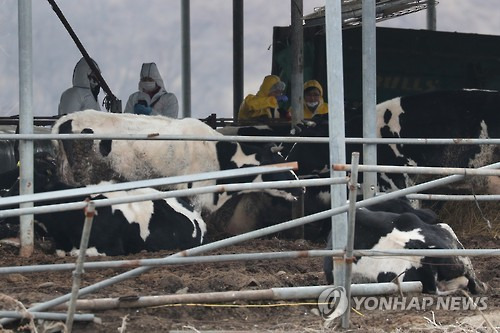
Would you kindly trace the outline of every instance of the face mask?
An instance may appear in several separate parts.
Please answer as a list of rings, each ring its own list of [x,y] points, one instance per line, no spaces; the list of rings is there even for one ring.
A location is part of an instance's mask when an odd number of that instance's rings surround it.
[[[314,102],[306,102],[306,105],[311,108],[317,107],[319,103],[320,102],[316,101]]]
[[[148,81],[146,82],[140,82],[141,89],[146,92],[150,92],[154,90],[156,87],[156,83],[154,82]]]

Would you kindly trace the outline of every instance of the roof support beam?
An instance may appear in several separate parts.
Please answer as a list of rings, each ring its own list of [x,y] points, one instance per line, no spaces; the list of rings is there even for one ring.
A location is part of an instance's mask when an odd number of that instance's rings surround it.
[[[291,0],[291,50],[292,54],[291,83],[291,106],[293,111],[292,114],[292,127],[304,119],[303,108],[303,81],[304,83],[303,73],[303,0]]]
[[[238,119],[239,106],[243,100],[244,83],[244,7],[243,0],[233,0],[233,119]]]
[[[190,0],[180,0],[181,4],[181,27],[182,62],[182,99],[183,103],[182,118],[191,117],[191,61],[190,38]]]

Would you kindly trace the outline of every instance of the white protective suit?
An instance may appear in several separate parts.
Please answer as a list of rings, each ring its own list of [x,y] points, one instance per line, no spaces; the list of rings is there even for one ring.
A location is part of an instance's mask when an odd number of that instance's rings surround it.
[[[67,114],[88,109],[101,110],[97,98],[98,91],[95,97],[91,89],[89,77],[91,70],[85,59],[82,57],[75,66],[72,80],[73,86],[62,93],[58,109],[58,114],[61,115]],[[94,61],[95,66],[99,69],[98,64]]]
[[[130,95],[123,113],[134,113],[134,106],[140,101],[145,101],[146,106],[152,107],[152,113],[149,115],[160,115],[173,118],[177,118],[179,109],[177,97],[172,93],[167,92],[162,78],[155,63],[143,63],[140,74],[140,79],[147,77],[151,77],[160,88],[152,97],[147,93],[141,90],[140,81],[139,84],[138,91]]]

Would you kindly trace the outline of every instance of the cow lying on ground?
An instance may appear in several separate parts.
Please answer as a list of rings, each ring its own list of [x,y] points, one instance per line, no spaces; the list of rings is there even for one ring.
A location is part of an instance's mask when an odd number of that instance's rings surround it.
[[[430,209],[426,208],[415,209],[406,197],[399,197],[399,198],[387,200],[386,201],[368,206],[366,208],[373,211],[384,211],[401,214],[401,213],[410,212],[417,215],[425,222],[430,224],[434,224],[438,223],[438,215]],[[330,186],[316,186],[312,187],[308,187],[304,197],[304,215],[310,215],[330,209],[331,201],[330,190]],[[318,240],[324,240],[325,235],[327,235],[331,228],[331,219],[327,218],[306,225],[305,230],[307,239]],[[330,177],[329,171],[323,174],[301,177],[303,179],[313,179],[321,177],[323,178]],[[362,195],[358,195],[357,201],[362,200]]]
[[[185,200],[175,198],[128,203],[96,208],[87,251],[88,255],[125,255],[139,252],[143,250],[150,251],[185,249],[203,244],[206,231],[206,225],[199,213],[195,211]],[[85,215],[82,210],[72,211],[61,211],[34,215],[35,219],[53,240],[55,249],[70,253],[79,248]],[[35,159],[35,192],[44,192],[69,189],[75,188],[57,180],[55,164],[43,159]],[[126,191],[120,191],[91,195],[92,200],[127,197],[136,195],[156,193],[157,189],[143,188]],[[64,199],[54,199],[37,203],[37,205],[45,205],[84,201],[87,197],[81,196]],[[9,218],[0,223],[12,225],[19,218]],[[18,195],[17,186],[13,186],[10,195]]]
[[[451,293],[459,289],[468,289],[472,294],[485,290],[486,286],[476,278],[472,265],[468,257],[435,257],[413,256],[366,257],[356,257],[352,267],[352,273],[353,283],[390,282],[397,278],[400,281],[421,281],[423,285],[423,293],[429,293],[444,294]],[[416,215],[412,213],[406,213],[400,214],[381,211],[371,211],[364,208],[356,209],[354,245],[354,249],[371,249],[379,251],[405,249],[463,249],[462,245],[451,228],[446,224],[438,224],[432,225],[424,222]],[[324,270],[328,284],[333,282],[333,263],[331,257],[325,257],[324,262]],[[332,249],[330,234],[327,248]]]
[[[275,146],[260,147],[231,142],[201,141],[151,141],[139,140],[135,141],[115,140],[66,140],[59,142],[54,142],[57,148],[59,161],[61,168],[59,173],[63,180],[74,185],[94,184],[104,180],[129,181],[191,174],[278,163],[284,162],[284,158],[277,152]],[[53,126],[52,133],[84,133],[107,134],[113,133],[142,134],[153,134],[222,136],[221,134],[199,120],[191,118],[175,119],[159,116],[145,116],[130,114],[116,114],[87,110],[61,117]],[[297,179],[293,171],[220,180],[176,185],[172,187],[177,189],[235,182],[243,182]],[[194,207],[205,212],[212,213],[224,204],[231,196],[216,194],[197,195],[193,200]],[[268,194],[294,200],[298,190],[264,190]]]
[[[254,192],[250,193],[240,193],[233,196],[220,208],[206,220],[209,227],[209,234],[213,235],[218,238],[225,236],[232,236],[241,234],[287,221],[292,219],[292,203],[286,199],[270,195],[264,192]]]

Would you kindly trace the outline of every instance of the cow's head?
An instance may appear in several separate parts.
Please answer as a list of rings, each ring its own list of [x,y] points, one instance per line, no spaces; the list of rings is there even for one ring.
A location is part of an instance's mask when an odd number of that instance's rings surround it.
[[[299,163],[298,175],[309,175],[317,173],[323,170],[329,170],[329,148],[328,144],[319,143],[314,143],[298,142],[293,145],[286,158],[287,161],[295,161]],[[306,123],[298,124],[297,127],[296,135],[302,137],[328,137],[328,118],[324,115],[316,116]]]

